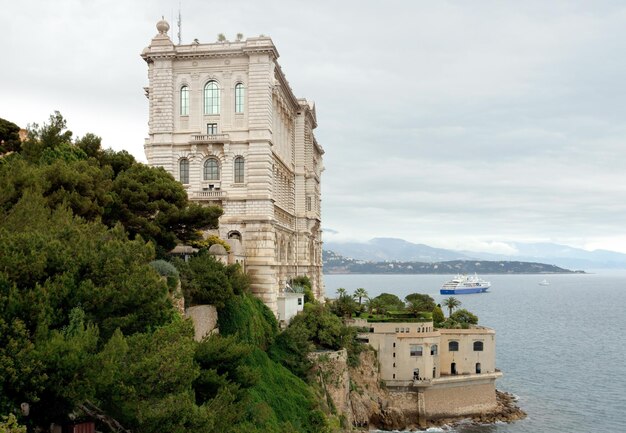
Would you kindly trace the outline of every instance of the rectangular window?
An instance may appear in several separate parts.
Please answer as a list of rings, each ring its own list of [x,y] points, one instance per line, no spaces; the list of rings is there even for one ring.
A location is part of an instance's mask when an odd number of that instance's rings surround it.
[[[437,355],[438,351],[438,346],[436,345],[431,345],[431,355]]]
[[[306,209],[307,211],[311,211],[312,209],[312,198],[309,196],[307,196],[306,199]]]
[[[415,357],[422,356],[423,354],[423,346],[419,345],[410,345],[410,355],[411,357]]]
[[[399,328],[395,328],[395,332],[398,333],[399,333]]]
[[[298,300],[298,305],[302,305],[302,298],[299,297]]]
[[[208,123],[207,126],[207,135],[216,135],[217,133],[217,123]]]
[[[181,183],[185,184],[189,184],[189,160],[185,158],[184,158],[180,160],[179,165],[179,179]]]

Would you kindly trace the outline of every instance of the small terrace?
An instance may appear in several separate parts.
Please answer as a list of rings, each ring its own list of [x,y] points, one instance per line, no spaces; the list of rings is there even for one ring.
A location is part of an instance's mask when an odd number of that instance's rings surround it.
[[[197,144],[218,143],[224,143],[229,141],[229,134],[203,134],[201,135],[192,135],[191,137],[190,144]]]
[[[222,200],[226,197],[226,192],[221,190],[215,189],[210,190],[204,190],[188,191],[188,197],[193,200],[209,201]]]

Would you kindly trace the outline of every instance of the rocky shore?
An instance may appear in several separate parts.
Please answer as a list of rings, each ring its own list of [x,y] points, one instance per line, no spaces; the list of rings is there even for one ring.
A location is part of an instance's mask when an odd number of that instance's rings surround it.
[[[510,423],[519,420],[524,419],[527,415],[517,404],[517,400],[515,396],[507,392],[496,390],[497,406],[495,410],[485,413],[477,414],[469,417],[457,418],[447,418],[429,422],[428,427],[440,427],[444,425],[453,426],[466,421],[476,424],[492,424],[498,422]]]
[[[512,394],[496,390],[496,406],[493,410],[468,416],[439,418],[435,420],[419,419],[417,408],[417,398],[415,393],[405,392],[392,392],[385,388],[378,376],[378,368],[374,351],[361,352],[359,367],[349,368],[346,362],[346,355],[344,351],[323,354],[317,359],[316,366],[318,380],[337,411],[353,429],[345,431],[367,431],[371,429],[417,431],[431,427],[450,426],[467,421],[478,424],[486,424],[498,422],[511,422],[525,418],[526,414],[517,406],[516,398]]]

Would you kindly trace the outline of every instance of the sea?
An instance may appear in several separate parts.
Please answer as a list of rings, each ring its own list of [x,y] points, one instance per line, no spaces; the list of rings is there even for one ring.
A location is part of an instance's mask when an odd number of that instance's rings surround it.
[[[600,270],[582,274],[534,275],[480,275],[492,284],[488,293],[454,296],[462,302],[462,307],[479,316],[479,324],[496,329],[496,365],[505,375],[495,383],[498,389],[509,392],[518,397],[518,404],[528,415],[526,419],[509,424],[475,425],[468,423],[452,427],[446,426],[428,430],[455,433],[559,433],[563,432],[584,433],[607,432],[626,433],[626,271],[610,271]],[[409,293],[423,293],[431,295],[438,304],[445,296],[439,294],[440,285],[454,276],[451,275],[325,275],[324,280],[327,297],[334,297],[338,288],[342,287],[351,292],[360,287],[365,288],[371,298],[384,292],[395,294],[402,299]],[[548,286],[538,285],[544,278],[549,282]]]

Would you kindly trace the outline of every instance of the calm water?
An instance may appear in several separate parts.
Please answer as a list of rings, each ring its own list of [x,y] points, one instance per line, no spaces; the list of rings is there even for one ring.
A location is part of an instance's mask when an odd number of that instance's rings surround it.
[[[497,365],[504,373],[504,377],[496,382],[498,388],[519,396],[519,404],[528,414],[528,418],[515,423],[479,426],[461,426],[449,431],[463,433],[491,433],[619,432],[626,433],[626,272],[599,272],[595,274],[581,275],[494,275],[482,276],[493,284],[490,293],[457,296],[463,307],[478,315],[480,324],[495,328],[497,333]],[[393,293],[402,298],[412,292],[427,293],[439,302],[445,297],[438,294],[439,285],[453,276],[431,275],[328,275],[324,277],[328,297],[335,296],[337,288],[342,287],[350,292],[359,287],[365,288],[372,297],[384,292]],[[544,277],[550,282],[549,286],[537,285]]]

